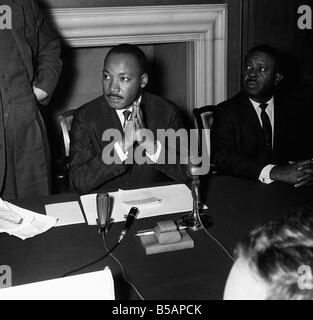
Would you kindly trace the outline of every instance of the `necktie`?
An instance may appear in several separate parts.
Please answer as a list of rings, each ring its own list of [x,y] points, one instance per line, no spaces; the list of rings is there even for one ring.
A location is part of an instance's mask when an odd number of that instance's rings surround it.
[[[265,140],[267,147],[271,152],[272,149],[272,128],[270,120],[268,115],[265,110],[266,110],[267,106],[269,105],[265,103],[261,103],[259,106],[261,109],[261,118],[262,124]]]
[[[126,111],[123,111],[124,121],[123,126],[123,130],[125,130],[126,122],[128,120],[131,113],[132,112],[128,110],[124,110]]]

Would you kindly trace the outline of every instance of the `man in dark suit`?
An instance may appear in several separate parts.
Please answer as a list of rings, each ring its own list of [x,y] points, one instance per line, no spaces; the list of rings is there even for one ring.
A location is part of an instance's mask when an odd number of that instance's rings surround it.
[[[103,73],[103,95],[81,107],[75,113],[70,134],[70,152],[69,169],[71,182],[78,192],[83,194],[104,189],[111,189],[137,187],[173,180],[184,182],[189,181],[185,166],[176,163],[168,164],[162,161],[168,156],[168,146],[158,139],[158,129],[172,129],[176,131],[184,127],[176,107],[158,96],[141,91],[148,84],[148,76],[146,72],[146,59],[144,54],[138,47],[124,43],[111,49],[105,59]],[[140,162],[143,157],[149,161]]]
[[[251,49],[246,57],[243,81],[244,90],[234,97],[220,104],[215,115],[212,133],[212,140],[213,158],[219,172],[223,174],[252,179],[258,179],[266,184],[275,181],[281,181],[298,187],[313,183],[313,172],[312,159],[313,155],[312,140],[312,131],[305,115],[306,109],[300,101],[293,101],[275,91],[283,76],[280,65],[279,54],[274,47],[263,45]]]
[[[58,80],[62,65],[60,58],[60,42],[56,34],[50,29],[41,13],[35,0],[0,0],[0,6],[11,9],[6,12],[9,21],[12,14],[12,27],[0,28],[0,196],[6,199],[22,198],[49,194],[50,167],[49,148],[44,124],[38,108],[38,104],[48,104]]]

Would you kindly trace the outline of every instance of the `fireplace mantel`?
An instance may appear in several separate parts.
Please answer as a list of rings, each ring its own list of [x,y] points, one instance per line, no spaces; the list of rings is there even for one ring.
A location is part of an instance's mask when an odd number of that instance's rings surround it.
[[[79,8],[51,9],[52,18],[60,34],[69,45],[73,47],[111,46],[121,43],[146,44],[161,43],[186,42],[194,44],[190,47],[189,69],[192,81],[190,85],[195,91],[190,105],[198,107],[208,104],[216,104],[226,98],[227,92],[227,4],[217,5],[208,4],[206,5],[146,6]]]

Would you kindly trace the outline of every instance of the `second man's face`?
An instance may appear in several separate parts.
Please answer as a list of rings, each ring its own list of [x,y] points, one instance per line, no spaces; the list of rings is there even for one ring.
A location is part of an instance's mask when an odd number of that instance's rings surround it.
[[[246,58],[244,76],[244,87],[249,97],[258,102],[265,102],[269,100],[273,95],[275,87],[281,79],[281,74],[276,72],[276,67],[274,59],[269,55],[262,52],[256,51],[251,54]]]
[[[130,107],[132,104],[138,97],[142,88],[146,86],[148,79],[147,74],[142,74],[141,70],[136,59],[132,55],[126,54],[114,54],[114,53],[107,57],[104,65],[103,76],[103,93],[110,107],[114,109],[124,109]]]

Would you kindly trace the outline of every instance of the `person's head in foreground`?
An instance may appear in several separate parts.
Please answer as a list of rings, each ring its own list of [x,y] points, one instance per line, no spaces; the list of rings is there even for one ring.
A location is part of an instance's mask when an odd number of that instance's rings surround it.
[[[305,208],[294,214],[286,217],[277,222],[270,222],[253,230],[245,241],[238,244],[235,252],[236,256],[236,260],[231,270],[227,280],[224,292],[224,300],[313,300],[313,282],[312,278],[313,258],[313,212],[312,208]]]

